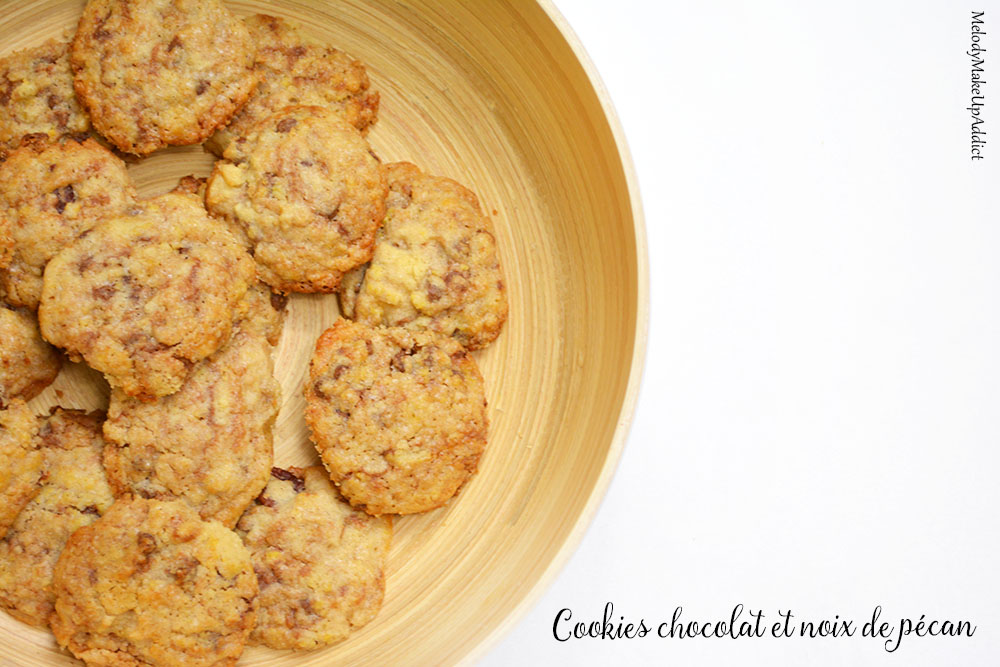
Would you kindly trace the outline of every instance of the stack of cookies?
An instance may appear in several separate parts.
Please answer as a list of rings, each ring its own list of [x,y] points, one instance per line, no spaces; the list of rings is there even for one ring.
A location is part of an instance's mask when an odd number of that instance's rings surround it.
[[[488,423],[483,379],[472,353],[495,341],[507,317],[506,293],[493,229],[472,192],[450,179],[428,175],[410,163],[385,164],[366,141],[381,102],[360,62],[273,16],[234,17],[219,0],[89,0],[73,34],[0,59],[0,506],[0,606],[25,623],[50,627],[60,645],[92,665],[226,665],[235,663],[248,643],[283,649],[311,649],[338,642],[375,617],[382,603],[393,516],[423,512],[445,505],[475,473],[486,444]],[[318,338],[305,387],[307,424],[323,466],[275,468],[272,431],[281,401],[273,363],[287,311],[300,293],[327,293],[345,315]],[[144,199],[138,195],[122,155],[133,161],[166,146],[200,144],[219,158],[207,179],[187,177],[170,193]],[[26,403],[57,377],[64,356],[102,372],[110,387],[107,410],[89,413],[57,407],[40,417]]]

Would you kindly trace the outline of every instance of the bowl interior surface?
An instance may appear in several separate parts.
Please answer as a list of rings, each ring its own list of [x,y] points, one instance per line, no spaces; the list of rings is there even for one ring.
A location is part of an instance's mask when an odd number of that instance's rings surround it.
[[[526,2],[467,3],[460,0],[420,0],[408,3],[340,0],[335,2],[228,2],[237,14],[267,13],[299,21],[306,32],[363,60],[382,99],[379,119],[367,137],[383,161],[410,160],[429,173],[452,177],[475,191],[495,226],[510,302],[510,317],[497,343],[475,355],[486,381],[490,423],[489,443],[477,476],[443,509],[396,519],[383,608],[375,620],[338,645],[305,654],[248,648],[240,664],[436,664],[456,662],[480,653],[508,627],[564,561],[590,519],[616,463],[632,411],[642,354],[646,292],[641,219],[631,178],[600,97],[566,36],[544,6]],[[275,433],[275,466],[318,464],[303,420],[302,383],[316,337],[339,316],[335,297],[326,295],[294,295],[275,368],[284,393]],[[0,1],[0,57],[75,28],[83,1]],[[128,166],[143,196],[169,191],[182,175],[208,175],[214,159],[198,146],[165,149]],[[0,613],[0,663],[74,664],[74,659],[57,648],[51,635]],[[31,403],[39,414],[53,405],[91,409],[106,407],[108,388],[98,373],[69,363],[57,382]]]

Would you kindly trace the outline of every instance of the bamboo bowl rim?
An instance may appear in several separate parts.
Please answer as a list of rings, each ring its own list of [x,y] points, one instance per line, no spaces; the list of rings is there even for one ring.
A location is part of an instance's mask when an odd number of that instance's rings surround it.
[[[634,418],[645,368],[649,321],[649,267],[646,229],[638,178],[622,125],[608,91],[582,42],[551,0],[536,0],[556,27],[582,67],[601,104],[603,112],[613,136],[622,165],[628,191],[636,245],[637,279],[637,296],[633,350],[628,381],[617,424],[603,467],[586,503],[558,552],[530,591],[502,622],[467,655],[464,662],[471,663],[487,654],[526,616],[553,583],[577,549],[606,495],[621,458]]]

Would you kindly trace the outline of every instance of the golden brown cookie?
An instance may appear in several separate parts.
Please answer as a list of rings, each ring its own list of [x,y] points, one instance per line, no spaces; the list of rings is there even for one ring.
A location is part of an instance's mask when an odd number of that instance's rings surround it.
[[[231,528],[266,484],[272,464],[272,428],[280,402],[280,387],[273,376],[272,347],[262,334],[239,330],[223,348],[197,364],[178,392],[150,403],[126,396],[121,390],[113,390],[104,431],[108,444],[103,461],[116,496],[131,493],[145,498],[184,499],[205,519],[215,519]]]
[[[15,398],[6,409],[0,409],[0,538],[4,537],[20,512],[38,493],[38,482],[42,474],[44,456],[38,447],[39,443],[36,438],[39,428],[39,422],[23,400]]]
[[[376,121],[380,94],[370,89],[370,82],[364,65],[347,54],[302,35],[297,26],[280,18],[264,15],[254,15],[244,19],[257,48],[255,67],[261,78],[259,86],[243,108],[226,127],[216,132],[206,143],[206,147],[220,157],[234,138],[246,135],[253,125],[288,106],[297,105],[321,106],[337,112],[346,121],[363,133]]]
[[[122,214],[135,200],[135,191],[124,162],[93,139],[51,141],[39,135],[31,135],[0,166],[0,217],[9,227],[13,242],[13,258],[7,269],[0,272],[0,283],[10,304],[36,309],[40,297],[44,267],[57,252],[106,217]]]
[[[487,427],[486,404],[482,378],[473,357],[454,339],[431,332],[413,332],[400,328],[374,328],[341,319],[319,337],[305,388],[307,405],[305,415],[313,440],[332,479],[351,504],[376,515],[387,513],[407,514],[429,510],[446,503],[475,472],[486,441]]]
[[[192,365],[211,354],[229,339],[236,310],[254,276],[253,260],[221,224],[209,218],[195,196],[170,193],[141,202],[122,216],[108,219],[90,230],[51,260],[45,270],[39,316],[43,337],[105,374],[112,386],[145,401],[179,390]]]
[[[264,337],[273,346],[277,345],[281,337],[287,312],[288,296],[272,292],[267,285],[257,282],[250,287],[237,308],[236,319],[236,325],[240,330]]]
[[[8,150],[15,149],[23,135],[39,133],[53,139],[63,135],[83,133],[89,129],[90,121],[78,104],[73,86],[73,78],[69,63],[67,37],[60,39],[52,39],[39,46],[11,54],[0,60],[0,161]]]
[[[417,331],[426,329],[453,336],[469,350],[481,349],[496,339],[507,317],[508,307],[504,282],[491,222],[482,212],[475,194],[453,180],[424,174],[411,163],[396,163],[385,166],[390,188],[384,223],[377,234],[374,255],[370,263],[353,271],[342,280],[340,291],[341,308],[345,315],[365,324],[403,327]]]
[[[12,257],[14,244],[10,228],[9,221],[4,218],[0,217],[0,270],[3,270],[10,262]]]
[[[232,142],[210,176],[205,203],[211,213],[241,227],[252,246],[260,277],[279,292],[330,292],[336,289],[344,272],[370,259],[375,233],[384,215],[387,187],[381,165],[357,130],[339,118],[335,112],[316,107],[289,107],[259,123],[245,138]]]
[[[218,0],[89,0],[82,14],[70,52],[76,92],[97,130],[121,150],[143,156],[165,145],[183,145],[201,142],[230,119],[254,90],[258,77],[253,68],[254,49],[248,29]]]
[[[35,314],[23,309],[9,309],[0,302],[0,409],[16,397],[30,400],[56,379],[61,367],[61,357],[55,349],[42,339]]]
[[[204,199],[205,186],[208,178],[203,177],[199,177],[192,175],[187,175],[179,179],[178,183],[171,192],[178,194],[184,194],[195,195],[200,199]]]
[[[34,625],[47,626],[49,616],[53,610],[51,584],[53,568],[69,536],[79,528],[91,523],[111,506],[113,499],[102,468],[101,414],[57,408],[45,419],[38,436],[45,459],[45,474],[38,494],[20,513],[7,534],[0,542],[0,605],[18,619]]]
[[[172,665],[199,666],[234,665],[256,620],[258,586],[249,554],[236,534],[215,521],[203,521],[183,502],[132,498],[118,500],[99,520],[76,531],[69,539],[55,567],[52,588],[55,595],[55,611],[50,620],[57,642],[89,665]]]
[[[260,609],[256,626],[249,641],[278,649],[313,649],[339,641],[374,618],[381,607],[385,585],[384,569],[392,534],[391,517],[373,517],[351,507],[338,493],[323,467],[273,469],[269,484],[239,521],[238,530],[251,554],[260,587]]]

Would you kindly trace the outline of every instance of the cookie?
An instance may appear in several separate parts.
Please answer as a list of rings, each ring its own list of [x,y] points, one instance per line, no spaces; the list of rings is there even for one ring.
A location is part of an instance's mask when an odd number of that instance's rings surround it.
[[[73,360],[83,359],[127,395],[149,400],[178,391],[193,364],[210,355],[229,339],[237,307],[254,277],[253,260],[223,226],[209,218],[195,196],[170,193],[138,203],[123,215],[103,221],[53,258],[45,269],[39,315],[42,334],[48,341],[67,350]]]
[[[49,616],[53,610],[51,585],[53,568],[69,536],[79,528],[90,524],[111,506],[113,499],[102,468],[101,414],[57,408],[45,419],[38,436],[45,459],[45,475],[38,494],[20,513],[4,538],[0,542],[0,605],[15,617],[32,625],[47,626]]]
[[[237,308],[236,319],[236,325],[240,330],[264,337],[270,345],[276,346],[280,340],[287,314],[288,297],[279,293],[274,293],[264,284],[259,282],[252,285],[248,290]]]
[[[218,130],[206,143],[206,147],[220,157],[233,139],[246,135],[255,124],[288,106],[297,105],[321,106],[337,112],[343,119],[363,133],[376,121],[379,104],[379,94],[370,88],[370,81],[364,65],[347,54],[302,35],[297,26],[280,18],[264,15],[254,15],[244,19],[257,48],[255,67],[260,76],[260,84],[246,104],[225,128]]]
[[[250,243],[261,279],[280,292],[330,292],[336,289],[343,273],[370,259],[375,233],[384,215],[387,188],[382,167],[359,132],[333,112],[317,107],[289,107],[257,124],[245,138],[231,143],[209,178],[205,204],[211,213],[241,227]]]
[[[205,187],[207,179],[203,177],[198,177],[191,174],[180,178],[177,184],[171,192],[178,194],[185,194],[194,195],[203,200],[204,196]]]
[[[116,496],[130,493],[146,498],[183,499],[205,519],[214,519],[230,527],[265,486],[272,463],[272,428],[280,402],[280,388],[273,376],[272,347],[263,335],[241,330],[221,350],[197,364],[178,392],[153,402],[143,402],[114,389],[104,430],[108,444],[103,461]]]
[[[39,429],[39,422],[22,399],[14,399],[6,409],[0,409],[0,538],[5,536],[19,513],[38,493],[38,482],[42,474],[44,455],[39,449],[36,437]]]
[[[254,49],[247,27],[218,0],[88,0],[69,52],[76,93],[84,108],[89,112],[94,128],[122,151],[144,156],[163,146],[199,143],[228,121],[254,91],[258,77],[253,67]]]
[[[238,530],[250,552],[260,587],[260,612],[250,642],[278,649],[313,649],[339,641],[374,618],[381,607],[385,585],[385,565],[392,534],[392,522],[390,517],[373,517],[353,508],[341,498],[322,466],[308,468],[274,469],[269,484],[239,521]]]
[[[423,512],[443,505],[475,473],[486,442],[487,420],[483,381],[473,357],[454,339],[431,332],[413,332],[400,328],[375,328],[341,319],[319,337],[305,388],[306,418],[313,440],[332,479],[352,505],[363,508],[371,514]]]
[[[209,666],[234,665],[256,620],[258,586],[249,554],[236,534],[215,521],[203,521],[183,502],[130,498],[116,501],[101,518],[75,532],[69,539],[55,567],[52,586],[55,598],[51,627],[58,643],[89,665],[162,665]]]
[[[10,228],[9,221],[0,216],[0,270],[4,269],[11,261],[13,253],[14,243]]]
[[[55,349],[42,339],[35,315],[24,309],[10,309],[0,304],[0,356],[0,409],[17,397],[30,400],[56,379],[61,367],[61,357]]]
[[[69,61],[67,40],[63,38],[50,40],[39,46],[13,53],[0,60],[0,161],[8,150],[15,149],[24,135],[37,133],[53,139],[65,135],[85,133],[90,127],[90,120],[77,102]]]
[[[39,301],[44,267],[55,254],[104,218],[123,213],[135,201],[135,190],[124,162],[93,139],[53,141],[33,134],[0,165],[0,216],[9,227],[13,243],[13,257],[7,269],[0,272],[0,280],[7,303],[36,309]]]
[[[384,222],[376,237],[374,255],[369,265],[354,270],[343,279],[340,290],[341,309],[346,316],[369,325],[401,326],[416,331],[427,329],[455,337],[467,350],[481,349],[496,339],[507,317],[508,309],[505,287],[492,225],[482,212],[476,194],[451,179],[426,175],[411,163],[396,163],[385,166],[390,188]]]

